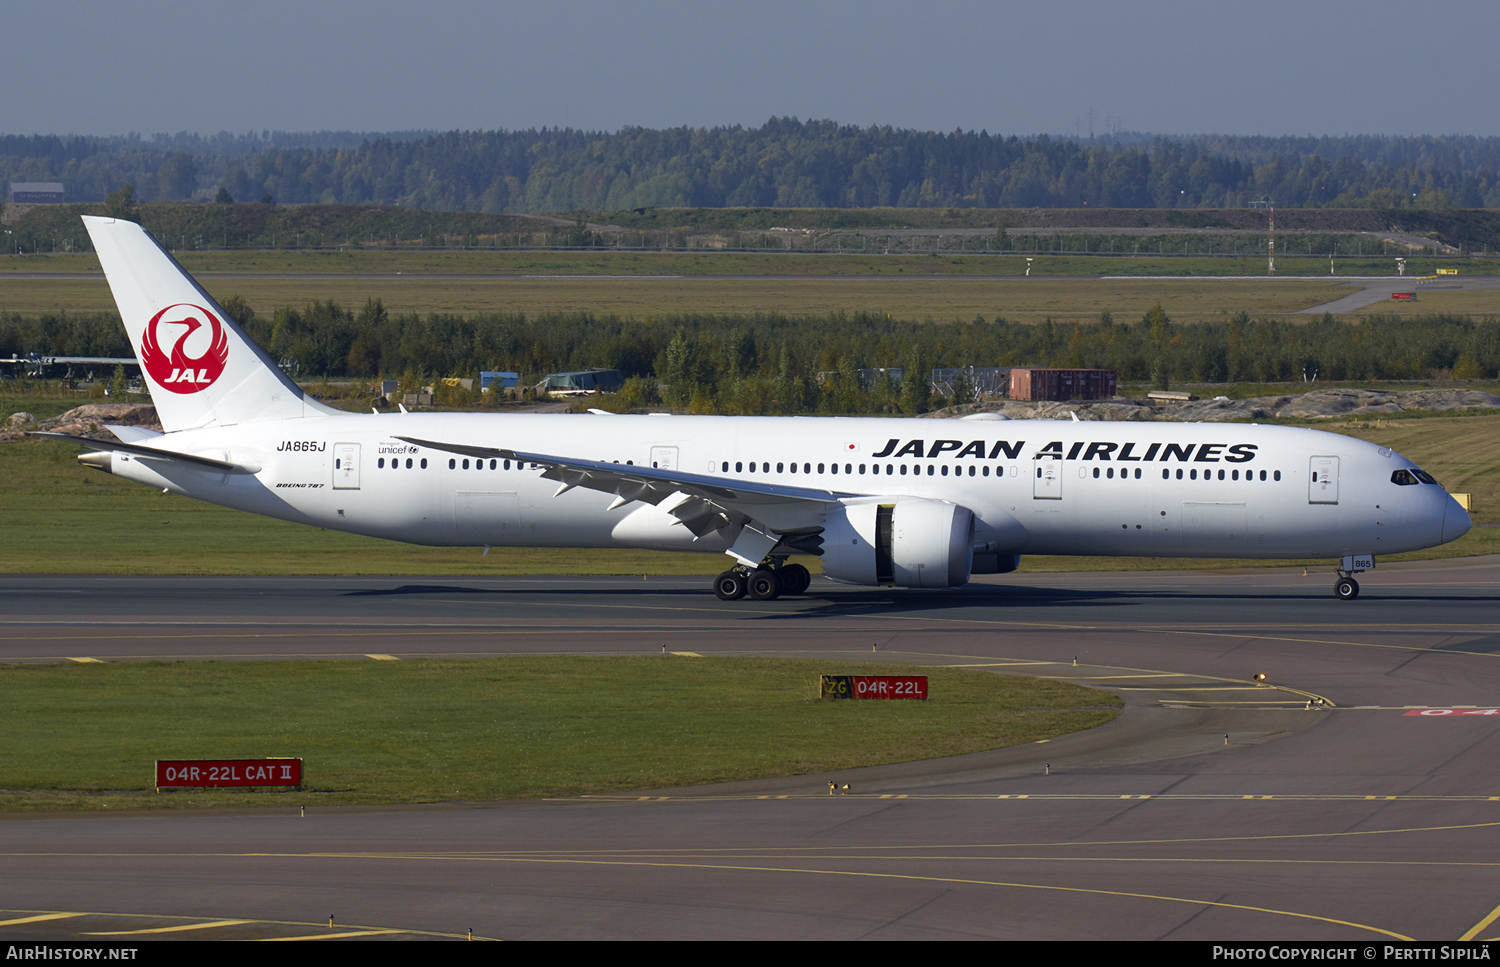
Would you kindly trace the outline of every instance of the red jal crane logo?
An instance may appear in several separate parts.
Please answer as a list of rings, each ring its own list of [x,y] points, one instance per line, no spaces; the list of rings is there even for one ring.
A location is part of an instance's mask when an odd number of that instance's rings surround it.
[[[146,325],[140,355],[142,366],[157,384],[174,393],[185,394],[198,392],[212,385],[224,371],[228,356],[228,340],[222,322],[205,308],[190,304],[176,304],[159,311]],[[188,355],[196,350],[199,355]]]

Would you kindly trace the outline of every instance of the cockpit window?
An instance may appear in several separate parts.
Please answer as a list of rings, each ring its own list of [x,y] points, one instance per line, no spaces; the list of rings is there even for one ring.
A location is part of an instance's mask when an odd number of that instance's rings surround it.
[[[1394,484],[1401,486],[1408,486],[1420,483],[1437,485],[1438,483],[1429,473],[1417,468],[1395,470],[1392,474],[1391,479]]]

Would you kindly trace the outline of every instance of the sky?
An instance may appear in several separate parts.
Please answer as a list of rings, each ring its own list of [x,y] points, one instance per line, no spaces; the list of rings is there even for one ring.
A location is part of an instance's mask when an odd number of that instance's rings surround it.
[[[992,134],[1095,136],[1117,129],[1176,135],[1500,134],[1500,113],[1486,89],[1500,26],[1500,5],[1488,0],[1215,3],[1209,0],[1098,2],[762,0],[503,3],[474,0],[260,0],[225,3],[218,0],[75,0],[65,5],[11,5],[5,20],[7,94],[0,112],[0,134],[84,134],[525,129],[544,125],[610,132],[626,126],[757,126],[778,116],[935,131],[986,130]]]

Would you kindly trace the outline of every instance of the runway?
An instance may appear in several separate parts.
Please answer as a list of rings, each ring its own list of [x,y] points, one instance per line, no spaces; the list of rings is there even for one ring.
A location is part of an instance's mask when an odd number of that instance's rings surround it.
[[[545,652],[763,654],[968,666],[1061,678],[1112,689],[1128,701],[1127,713],[1101,729],[1009,750],[865,770],[595,799],[336,810],[7,816],[0,819],[0,935],[8,939],[177,939],[313,937],[551,939],[910,939],[1447,940],[1500,938],[1500,790],[1494,705],[1500,698],[1500,557],[1380,566],[1353,603],[1332,596],[1332,575],[1292,569],[1009,575],[948,592],[892,592],[816,583],[805,598],[719,603],[697,579],[507,578],[503,579],[0,577],[0,661],[400,658]],[[828,779],[851,783],[851,796],[827,796]]]

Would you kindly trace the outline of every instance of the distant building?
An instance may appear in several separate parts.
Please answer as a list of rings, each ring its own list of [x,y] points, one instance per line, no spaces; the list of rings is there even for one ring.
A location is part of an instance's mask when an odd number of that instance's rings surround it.
[[[7,201],[13,204],[60,204],[65,202],[64,183],[38,182],[11,182],[9,186]]]
[[[622,374],[617,370],[594,369],[590,370],[550,374],[537,385],[539,391],[560,395],[580,395],[598,392],[617,392],[623,385],[625,380]]]
[[[481,371],[480,376],[481,391],[487,391],[492,388],[501,389],[512,389],[518,387],[520,380],[520,374],[516,372]]]
[[[1114,396],[1116,391],[1115,371],[1091,369],[1011,368],[1010,373],[1010,398],[1014,400],[1040,400],[1057,401],[1107,399]]]

